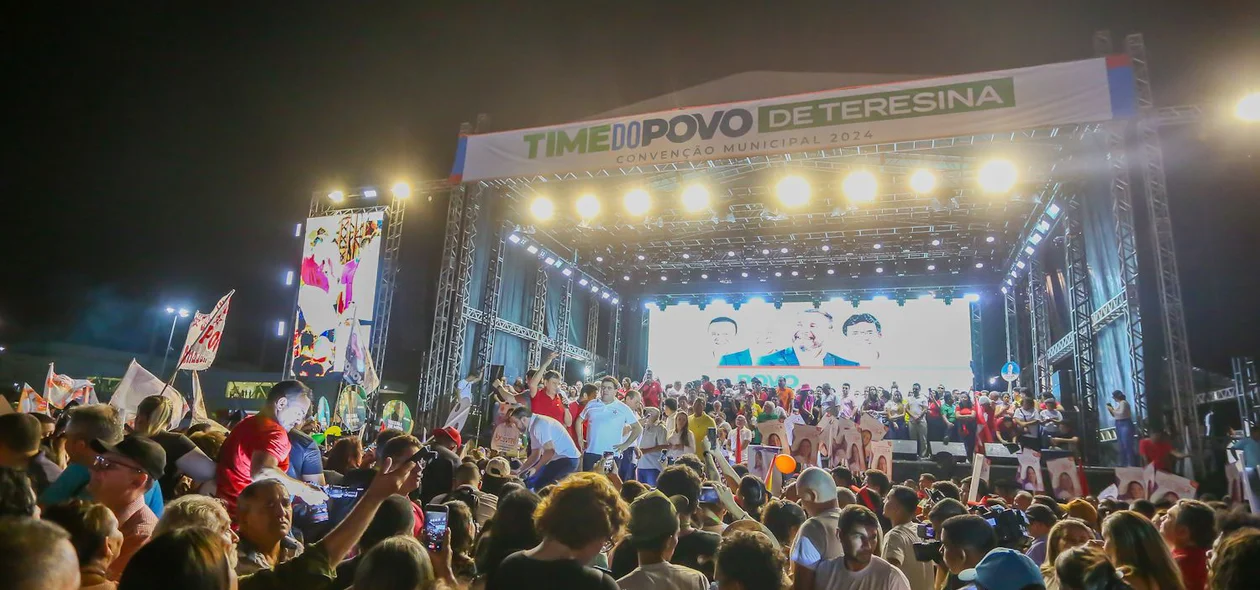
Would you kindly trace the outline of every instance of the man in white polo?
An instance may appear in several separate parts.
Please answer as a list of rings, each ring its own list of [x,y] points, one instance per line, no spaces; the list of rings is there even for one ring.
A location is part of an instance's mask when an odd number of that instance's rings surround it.
[[[839,522],[840,510],[838,498],[838,489],[829,472],[816,467],[808,467],[795,482],[802,506],[809,517],[801,526],[793,543],[791,555],[794,590],[813,590],[815,586],[815,574],[820,564],[844,555],[839,533]]]
[[[533,413],[527,408],[522,406],[513,409],[509,414],[508,420],[521,431],[528,433],[531,451],[529,456],[517,472],[526,482],[528,488],[535,491],[547,485],[557,482],[577,470],[579,462],[579,452],[567,429],[557,419]]]
[[[600,381],[599,398],[588,403],[581,413],[579,422],[589,421],[586,434],[581,428],[577,429],[579,446],[583,448],[582,467],[584,471],[593,470],[605,453],[611,452],[617,461],[633,461],[633,457],[623,457],[622,454],[634,446],[642,430],[634,411],[622,401],[616,399],[617,383],[613,377],[607,376]]]

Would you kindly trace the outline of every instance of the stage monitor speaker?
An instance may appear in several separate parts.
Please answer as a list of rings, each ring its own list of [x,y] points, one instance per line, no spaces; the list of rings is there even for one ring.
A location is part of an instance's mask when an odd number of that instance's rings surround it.
[[[892,448],[894,455],[906,455],[917,456],[918,452],[918,445],[917,441],[900,439],[892,439]]]
[[[947,452],[957,458],[967,458],[965,445],[961,442],[951,442],[947,443],[938,441],[931,444],[931,449],[934,457],[937,453]]]
[[[965,446],[960,442],[956,442],[946,443],[942,441],[930,441],[930,449],[933,456],[942,452],[946,452],[958,458],[966,458]],[[894,455],[908,455],[916,458],[918,454],[918,446],[917,441],[911,440],[898,440],[892,440]]]
[[[1008,459],[1015,460],[1016,456],[1007,445],[1000,443],[985,443],[985,456],[991,459]]]

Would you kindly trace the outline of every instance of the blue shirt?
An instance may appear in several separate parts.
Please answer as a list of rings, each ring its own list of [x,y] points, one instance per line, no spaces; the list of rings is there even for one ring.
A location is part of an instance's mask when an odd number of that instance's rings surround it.
[[[319,446],[310,436],[291,430],[287,433],[291,444],[289,468],[287,474],[295,479],[301,480],[303,476],[323,475],[322,457]]]
[[[1045,561],[1047,550],[1047,537],[1037,537],[1025,553],[1035,564],[1041,565]]]
[[[787,348],[761,357],[758,362],[758,365],[765,366],[800,366],[799,359],[795,352],[794,348]],[[824,359],[823,366],[860,366],[860,363],[843,358],[831,353],[826,353]]]
[[[751,366],[752,362],[751,355],[748,349],[723,355],[719,361],[718,366]]]
[[[90,480],[90,470],[82,465],[71,463],[53,483],[39,496],[38,501],[40,505],[49,505],[61,503],[74,498],[91,499],[86,487]],[[145,492],[144,499],[146,504],[156,516],[161,517],[164,507],[164,501],[160,486],[155,483]]]
[[[1245,437],[1229,445],[1231,450],[1242,450],[1243,454],[1243,459],[1245,467],[1252,468],[1260,467],[1260,442],[1249,437]]]

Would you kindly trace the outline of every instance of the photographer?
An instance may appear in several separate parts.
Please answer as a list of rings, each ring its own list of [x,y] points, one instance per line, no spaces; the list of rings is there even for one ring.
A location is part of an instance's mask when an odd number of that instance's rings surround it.
[[[951,575],[945,586],[946,590],[952,590],[963,587],[964,583],[957,577],[965,570],[974,569],[987,554],[997,547],[997,537],[992,526],[983,517],[971,514],[965,514],[947,519],[938,530],[942,545],[942,560]]]
[[[922,561],[931,561],[936,564],[933,588],[943,588],[950,590],[963,586],[949,571],[943,562],[940,532],[945,521],[953,517],[967,514],[967,508],[961,501],[948,499],[935,503],[927,515],[932,531],[927,537],[920,537],[925,541],[916,545],[916,557]]]
[[[918,498],[917,494],[906,486],[894,486],[885,499],[884,514],[893,526],[886,532],[883,541],[881,554],[883,558],[902,572],[907,577],[911,590],[932,590],[934,573],[931,561],[921,561],[915,556],[913,545],[919,541],[918,526],[914,519]]]

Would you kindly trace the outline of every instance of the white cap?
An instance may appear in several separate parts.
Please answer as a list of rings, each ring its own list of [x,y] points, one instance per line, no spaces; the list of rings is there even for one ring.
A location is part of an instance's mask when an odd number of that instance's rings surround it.
[[[810,467],[805,469],[797,480],[797,491],[801,498],[806,499],[806,491],[810,492],[813,497],[812,501],[819,503],[837,500],[837,487],[830,473],[818,467]]]

